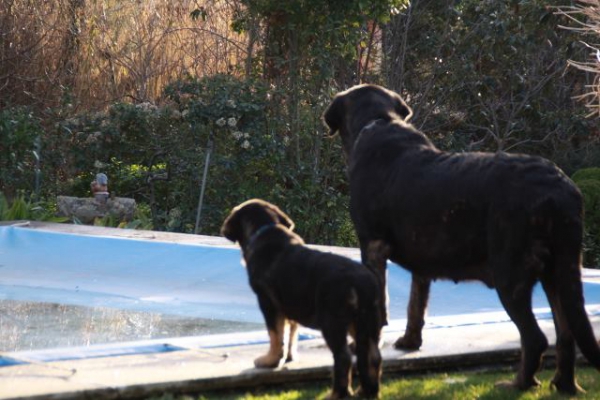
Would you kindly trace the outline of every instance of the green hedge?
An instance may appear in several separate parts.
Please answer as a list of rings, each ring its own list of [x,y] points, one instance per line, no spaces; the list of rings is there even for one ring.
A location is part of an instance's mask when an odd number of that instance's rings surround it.
[[[585,219],[584,256],[584,266],[592,268],[596,268],[600,267],[600,168],[595,167],[577,170],[573,175],[572,178],[582,192],[584,203]]]
[[[600,181],[600,167],[593,167],[581,169],[575,172],[572,176],[573,181],[578,184],[583,181],[590,180]]]

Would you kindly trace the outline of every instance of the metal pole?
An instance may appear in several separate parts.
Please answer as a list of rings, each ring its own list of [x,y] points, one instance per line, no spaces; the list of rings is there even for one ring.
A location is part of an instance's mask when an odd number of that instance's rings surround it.
[[[213,133],[211,132],[209,136],[207,147],[207,151],[205,160],[205,164],[201,184],[201,189],[199,197],[198,204],[194,234],[198,234],[204,195],[205,191],[208,169],[210,163],[210,159],[212,151],[214,146]]]
[[[40,184],[41,168],[40,164],[41,144],[41,138],[38,136],[35,140],[34,145],[35,143],[35,149],[33,152],[35,159],[35,200],[39,202],[40,196]]]

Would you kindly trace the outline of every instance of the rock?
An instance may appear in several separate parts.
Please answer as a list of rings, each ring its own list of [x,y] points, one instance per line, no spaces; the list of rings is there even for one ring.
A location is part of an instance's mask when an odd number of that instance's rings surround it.
[[[120,221],[132,221],[136,207],[135,199],[129,198],[108,198],[105,203],[94,198],[82,198],[67,196],[57,196],[58,216],[74,217],[83,223],[88,224],[93,223],[96,218],[100,218],[109,215]]]

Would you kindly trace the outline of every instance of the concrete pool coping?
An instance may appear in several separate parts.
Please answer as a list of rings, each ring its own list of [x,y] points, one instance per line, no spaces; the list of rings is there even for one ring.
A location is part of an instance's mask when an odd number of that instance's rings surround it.
[[[238,346],[218,345],[207,348],[193,338],[154,339],[153,344],[172,346],[174,351],[102,357],[98,358],[89,357],[59,361],[45,362],[23,359],[27,364],[0,367],[0,399],[44,398],[71,399],[88,397],[99,398],[138,398],[161,394],[165,392],[186,393],[218,389],[249,388],[264,385],[308,380],[329,379],[333,359],[320,338],[300,341],[300,359],[272,371],[253,369],[253,359],[265,352],[268,346],[263,343]],[[421,372],[434,370],[517,363],[519,356],[519,339],[517,330],[511,322],[446,327],[441,324],[435,328],[425,329],[423,350],[415,352],[400,352],[393,349],[392,344],[400,333],[397,328],[384,330],[384,373]],[[216,245],[224,247],[238,248],[222,238],[161,232],[140,231],[23,221],[28,228],[83,235],[117,237],[171,242]],[[357,249],[313,246],[355,258],[360,257]],[[551,342],[554,343],[554,329],[551,318],[538,321]],[[596,332],[600,332],[600,317],[598,313],[590,317]],[[598,281],[598,274],[594,271],[586,276],[586,281]],[[552,360],[551,350],[548,358]],[[11,353],[1,355],[10,357]]]
[[[102,399],[125,398],[142,398],[169,393],[181,394],[202,392],[223,389],[249,389],[265,385],[329,379],[331,374],[332,358],[321,339],[301,341],[299,348],[300,359],[273,370],[260,370],[253,368],[253,359],[267,351],[268,344],[201,349],[193,347],[178,351],[113,357],[93,358],[45,363],[34,363],[0,368],[0,399],[68,399],[91,398]],[[513,323],[497,323],[488,325],[468,326],[424,330],[423,350],[412,352],[400,352],[391,347],[398,333],[384,333],[383,353],[385,374],[420,373],[452,369],[509,365],[516,365],[519,358],[519,335]],[[541,320],[540,325],[551,343],[555,342],[554,328],[551,320]],[[600,317],[593,316],[592,322],[596,332],[600,332]],[[553,363],[553,350],[548,350],[546,358],[547,363]],[[164,343],[181,346],[181,340],[175,339]]]

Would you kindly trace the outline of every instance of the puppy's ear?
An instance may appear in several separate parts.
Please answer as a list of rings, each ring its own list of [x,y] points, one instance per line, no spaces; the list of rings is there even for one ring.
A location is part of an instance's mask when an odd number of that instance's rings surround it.
[[[292,219],[280,209],[276,206],[271,204],[269,204],[269,208],[276,214],[279,221],[279,224],[283,225],[290,230],[294,229],[295,225]]]
[[[222,235],[234,243],[240,241],[242,233],[241,219],[240,214],[235,208],[225,220],[221,228],[221,235]]]
[[[326,110],[323,115],[323,119],[330,131],[328,136],[333,136],[340,128],[343,122],[344,112],[344,99],[338,95],[332,102]]]
[[[395,108],[396,113],[397,113],[401,116],[404,121],[408,121],[412,116],[413,115],[413,111],[399,95],[396,95]]]

